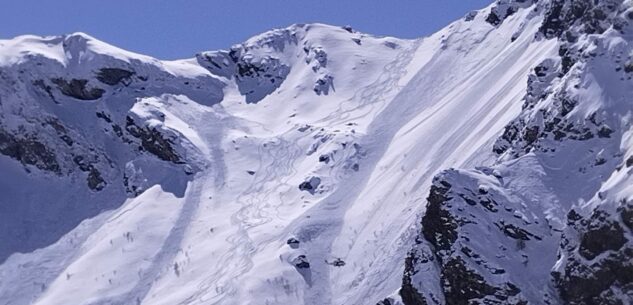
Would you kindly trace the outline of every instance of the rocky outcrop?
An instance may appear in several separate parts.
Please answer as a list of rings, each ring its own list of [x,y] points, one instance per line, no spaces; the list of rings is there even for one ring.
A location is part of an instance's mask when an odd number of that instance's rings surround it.
[[[79,168],[83,172],[87,173],[87,183],[90,189],[98,191],[102,190],[107,184],[100,172],[95,165],[96,162],[92,162],[88,161],[85,157],[81,156],[74,156],[73,161]]]
[[[580,33],[591,34],[600,34],[613,25],[616,29],[621,29],[626,24],[626,20],[622,16],[618,16],[621,12],[623,0],[577,0],[573,1],[557,0],[553,0],[548,3],[547,10],[545,14],[545,18],[539,31],[549,38],[559,37],[574,43]]]
[[[330,90],[334,90],[334,77],[329,72],[327,68],[328,60],[328,55],[325,49],[319,45],[313,46],[309,45],[307,42],[303,48],[306,58],[306,64],[309,65],[316,78],[313,90],[317,95],[329,95]],[[360,44],[360,40],[356,43]]]
[[[435,177],[427,201],[426,213],[422,219],[422,230],[416,239],[418,243],[409,254],[405,262],[405,271],[400,295],[405,305],[436,304],[528,304],[528,296],[523,294],[524,289],[530,289],[535,283],[527,283],[517,278],[532,272],[526,266],[520,267],[525,273],[521,275],[512,273],[517,272],[517,262],[511,260],[520,258],[527,264],[530,258],[536,256],[532,249],[540,247],[549,234],[549,230],[537,221],[530,221],[526,218],[517,216],[528,212],[521,203],[513,202],[511,191],[503,188],[499,182],[500,177],[480,172],[472,172],[449,170]],[[553,251],[538,254],[553,259]],[[436,290],[432,288],[430,282],[439,283]],[[486,236],[485,245],[480,241],[481,236]]]
[[[310,177],[310,178],[303,182],[299,185],[299,189],[302,191],[306,191],[310,193],[311,194],[315,194],[318,188],[321,183],[321,178],[317,177]]]
[[[298,255],[294,260],[293,258],[292,263],[296,268],[301,269],[308,269],[310,268],[310,264],[306,256],[304,255]]]
[[[310,69],[314,76],[313,92],[317,95],[327,95],[335,90],[334,81],[335,77],[328,69],[328,53],[322,46],[302,39],[309,26],[301,25],[296,25],[286,29],[274,30],[254,39],[235,46],[227,51],[204,52],[197,55],[198,63],[213,73],[236,81],[239,91],[246,99],[246,103],[256,103],[279,88],[290,72],[290,65],[279,58],[276,54],[288,52],[289,48],[298,53],[296,56],[305,58],[305,63]],[[357,44],[361,44],[360,39],[353,38]]]
[[[233,47],[230,51],[221,51],[202,53],[197,55],[198,62],[213,73],[222,76],[235,79],[241,94],[245,96],[247,103],[256,103],[277,89],[283,82],[290,71],[290,67],[280,61],[280,59],[271,55],[258,56],[248,53],[249,47],[243,45]]]
[[[561,258],[552,273],[554,284],[558,290],[562,299],[568,304],[627,304],[622,301],[633,299],[633,233],[626,226],[627,218],[621,217],[633,209],[629,203],[621,202],[613,214],[599,208],[594,209],[588,216],[582,216],[573,210],[569,213],[568,220],[569,225],[563,236],[560,248]]]
[[[149,126],[139,126],[132,117],[128,116],[126,119],[126,125],[125,129],[134,137],[140,140],[140,144],[139,149],[146,151],[156,156],[162,160],[179,164],[183,162],[181,157],[176,153],[173,142],[156,129]]]
[[[256,103],[279,88],[286,78],[290,71],[290,66],[275,55],[266,53],[282,52],[286,48],[290,46],[296,46],[299,40],[298,35],[299,28],[287,28],[269,32],[255,40],[250,41],[234,46],[228,51],[203,52],[197,55],[198,63],[213,73],[225,77],[235,79],[240,92],[246,99],[246,103]]]
[[[493,26],[497,26],[501,24],[507,18],[515,13],[522,8],[526,8],[532,5],[538,1],[536,0],[498,0],[495,4],[491,9],[485,20]],[[474,16],[470,17],[470,15],[466,18],[474,18]]]
[[[61,168],[56,155],[43,143],[34,136],[19,137],[8,131],[0,129],[0,153],[16,160],[25,165],[31,165],[43,170],[53,172],[57,174],[61,174]]]
[[[614,64],[616,72],[622,70],[622,61],[630,47],[623,43],[617,46],[610,46],[607,37],[591,36],[591,39],[578,39],[589,35],[603,33],[610,28],[621,32],[630,26],[621,0],[587,1],[571,1],[553,0],[546,5],[545,18],[539,30],[548,39],[556,39],[560,40],[559,58],[548,59],[536,67],[533,74],[529,76],[527,93],[524,98],[523,113],[507,126],[503,134],[495,144],[494,151],[500,154],[508,152],[516,157],[536,149],[545,152],[555,150],[559,143],[566,140],[583,141],[594,139],[608,139],[614,134],[614,127],[604,109],[586,109],[594,101],[588,101],[579,90],[579,84],[588,81],[583,78],[597,67]]]
[[[316,94],[319,95],[328,95],[330,91],[330,89],[332,89],[334,85],[334,79],[332,76],[328,75],[323,75],[322,77],[318,78],[315,84],[313,89]]]
[[[14,159],[24,165],[28,172],[31,170],[27,166],[32,166],[40,170],[53,173],[58,176],[67,176],[72,175],[72,172],[77,169],[85,173],[86,182],[89,188],[95,191],[101,191],[107,184],[98,167],[98,157],[94,154],[94,150],[85,150],[78,146],[66,127],[57,120],[49,118],[44,125],[44,129],[38,131],[40,138],[34,135],[17,131],[8,131],[4,129],[0,129],[0,153]],[[51,137],[47,137],[50,133],[50,129],[45,129],[50,126],[54,133]],[[72,161],[68,162],[69,155]],[[58,135],[58,138],[54,137],[54,134]],[[27,129],[23,125],[22,129]]]
[[[241,94],[245,96],[247,103],[256,103],[277,89],[282,83],[290,71],[290,67],[282,63],[279,59],[272,56],[266,56],[262,58],[256,58],[248,56],[241,56],[235,63],[237,68],[236,81]]]
[[[300,244],[300,241],[297,239],[293,237],[287,240],[287,244],[290,248],[294,249],[298,249]]]
[[[603,253],[607,251],[619,251],[627,241],[624,235],[623,229],[619,223],[613,220],[608,220],[615,217],[602,211],[595,211],[594,213],[588,221],[584,221],[584,226],[580,244],[579,247],[579,254],[586,259],[591,260]]]
[[[135,72],[123,69],[117,68],[101,68],[96,75],[97,80],[103,83],[108,85],[113,86],[120,84],[127,85],[131,81],[131,77],[135,74]]]
[[[433,256],[426,256],[426,254],[422,252],[417,252],[416,249],[410,252],[405,260],[405,269],[401,287],[399,291],[399,295],[404,304],[405,305],[427,305],[428,303],[422,292],[418,290],[417,285],[413,282],[413,278],[419,271],[418,267],[422,264],[428,264],[433,260]]]
[[[57,86],[61,93],[67,96],[72,97],[76,99],[83,100],[95,100],[101,98],[105,92],[103,89],[95,87],[88,87],[88,80],[84,79],[72,79],[68,80],[61,78],[54,78],[50,80]]]

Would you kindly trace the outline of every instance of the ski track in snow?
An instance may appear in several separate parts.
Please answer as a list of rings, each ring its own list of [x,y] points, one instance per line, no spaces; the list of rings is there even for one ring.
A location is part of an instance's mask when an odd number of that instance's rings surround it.
[[[305,213],[314,218],[316,214],[326,219],[320,221],[308,221],[304,224],[298,223],[293,226],[315,226],[321,228],[317,241],[309,245],[308,252],[312,257],[312,277],[314,285],[307,289],[304,299],[304,304],[324,305],[331,304],[332,300],[329,266],[323,262],[331,253],[331,244],[340,232],[347,205],[352,203],[364,187],[378,161],[386,149],[390,138],[383,136],[384,131],[379,128],[372,128],[373,123],[367,134],[360,141],[362,146],[368,151],[368,155],[361,163],[361,170],[342,180],[334,193],[322,199],[320,203]],[[388,64],[375,82],[368,86],[359,90],[350,101],[350,105],[360,105],[349,110],[344,109],[344,102],[334,116],[323,120],[340,124],[361,118],[365,115],[351,117],[351,113],[358,108],[384,102],[385,96],[394,91],[399,90],[398,83],[402,76],[406,75],[406,69],[421,42],[421,39],[399,54],[394,61]],[[393,128],[394,135],[398,128]]]
[[[273,236],[264,240],[258,240],[256,244],[249,236],[249,230],[269,223],[273,218],[278,216],[278,209],[287,204],[280,195],[283,189],[296,187],[287,183],[297,172],[294,164],[299,156],[304,154],[304,150],[296,144],[287,140],[282,135],[277,137],[269,139],[266,147],[259,147],[260,163],[258,167],[256,179],[234,201],[241,206],[231,217],[231,223],[234,227],[235,232],[225,240],[231,245],[224,255],[216,259],[218,268],[197,286],[198,292],[185,300],[180,304],[186,304],[194,299],[203,302],[208,302],[212,304],[232,304],[232,298],[239,289],[239,279],[253,267],[252,256],[260,247],[279,237]],[[339,124],[350,120],[350,114],[359,108],[377,103],[384,102],[385,95],[398,90],[397,84],[399,80],[406,72],[407,67],[419,45],[418,41],[400,53],[393,62],[388,64],[375,82],[368,86],[359,90],[350,101],[350,105],[359,105],[353,109],[343,110],[344,105],[340,106],[339,111],[335,112],[335,116],[322,121],[333,121]],[[324,304],[323,300],[330,299],[319,292],[315,300],[308,304]],[[310,302],[310,292],[319,291],[319,287],[313,287],[308,290],[306,302]],[[269,165],[260,164],[265,160],[272,160]],[[329,283],[329,277],[323,276],[324,283]],[[325,210],[331,210],[332,206],[328,206]],[[272,188],[269,183],[276,183]],[[315,279],[315,283],[320,282]]]
[[[258,147],[259,163],[256,179],[234,201],[241,207],[230,217],[235,232],[226,239],[230,246],[224,255],[216,259],[218,268],[197,286],[198,292],[180,303],[185,305],[193,300],[215,304],[235,304],[232,299],[239,288],[240,277],[244,276],[253,266],[252,255],[262,246],[279,237],[275,236],[255,242],[249,237],[249,230],[268,223],[279,214],[277,210],[287,204],[280,195],[284,189],[297,187],[286,182],[298,172],[294,165],[299,156],[304,154],[304,150],[296,144],[286,140],[283,135],[267,140],[266,147]],[[374,83],[357,91],[348,104],[358,106],[348,110],[343,110],[344,105],[331,117],[322,121],[332,121],[341,124],[350,120],[350,115],[360,107],[384,102],[385,96],[392,92],[399,90],[398,81],[406,72],[406,68],[421,42],[417,42],[400,53],[395,60],[387,65]],[[310,287],[306,294],[306,304],[324,304],[324,300],[332,299],[327,295],[329,280],[328,274],[324,273],[321,278],[319,273],[315,272],[313,282],[316,286]],[[325,212],[343,216],[343,208],[325,204]],[[363,176],[357,174],[346,179],[351,186],[355,178]],[[329,240],[325,240],[324,245],[337,236],[333,232]],[[320,287],[321,283],[325,283],[325,295]],[[265,160],[272,160],[268,165],[260,164]],[[341,200],[352,202],[353,198],[349,197]],[[337,231],[336,227],[332,227],[327,230]],[[325,200],[332,201],[330,195]],[[268,186],[274,182],[274,187]]]
[[[100,301],[91,304],[96,305],[104,304],[121,305],[130,304],[130,299],[140,305],[151,289],[153,284],[163,273],[172,271],[174,259],[184,248],[183,241],[186,231],[196,216],[202,199],[201,192],[211,189],[219,192],[224,183],[226,167],[220,145],[224,129],[229,123],[210,113],[206,113],[195,119],[199,120],[198,126],[209,126],[202,130],[202,134],[210,151],[207,156],[208,164],[202,172],[198,173],[187,188],[184,201],[177,219],[158,252],[154,257],[149,267],[145,269],[143,273],[139,275],[139,281],[129,292],[112,300]]]
[[[116,299],[107,301],[98,301],[93,305],[104,304],[113,304],[120,305],[129,304],[131,300],[135,300],[136,304],[141,304],[141,301],[145,298],[152,287],[152,283],[159,277],[161,273],[171,270],[173,260],[178,253],[183,250],[181,248],[183,238],[189,224],[197,211],[200,202],[202,187],[206,180],[202,176],[198,176],[193,181],[187,190],[186,197],[177,220],[168,235],[159,251],[154,257],[152,262],[148,268],[141,274],[138,282],[127,294],[123,295]]]
[[[356,93],[349,99],[341,102],[336,110],[330,115],[316,122],[321,123],[327,123],[336,126],[348,122],[364,118],[367,114],[372,113],[372,107],[363,113],[357,114],[358,110],[368,106],[374,106],[385,101],[387,95],[392,92],[396,92],[400,90],[399,80],[405,75],[407,66],[411,61],[417,50],[425,39],[419,39],[397,55],[394,60],[386,65],[376,81],[365,87],[358,89]]]
[[[200,297],[200,300],[217,304],[231,303],[231,298],[239,288],[238,279],[251,270],[253,266],[252,255],[257,251],[259,244],[264,244],[269,240],[259,241],[256,245],[249,235],[249,230],[270,222],[273,218],[269,211],[264,210],[270,208],[272,202],[280,202],[280,204],[272,207],[275,209],[284,204],[280,199],[278,190],[286,186],[283,181],[276,186],[264,192],[264,187],[274,178],[291,176],[296,173],[293,164],[297,156],[303,153],[296,144],[290,143],[282,138],[275,138],[268,142],[267,149],[260,148],[260,156],[267,156],[274,161],[263,169],[264,175],[260,179],[253,182],[246,191],[239,195],[235,202],[241,206],[231,217],[231,223],[235,228],[236,233],[227,239],[230,245],[229,251],[218,260],[219,271],[208,278],[209,283],[200,287],[201,294],[208,294],[208,288],[212,285],[222,288],[217,295]],[[276,142],[272,146],[270,142]]]

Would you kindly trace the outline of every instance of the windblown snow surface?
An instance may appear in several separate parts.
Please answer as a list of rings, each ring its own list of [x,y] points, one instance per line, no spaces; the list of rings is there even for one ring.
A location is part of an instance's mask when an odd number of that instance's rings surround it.
[[[228,50],[201,52],[191,59],[168,62],[124,51],[82,33],[53,37],[20,36],[0,43],[0,305],[136,304],[151,305],[200,304],[413,305],[430,304],[632,304],[633,294],[633,237],[631,107],[633,92],[633,10],[631,0],[499,0],[489,7],[471,13],[430,37],[408,40],[362,34],[349,27],[301,24],[266,32]]]

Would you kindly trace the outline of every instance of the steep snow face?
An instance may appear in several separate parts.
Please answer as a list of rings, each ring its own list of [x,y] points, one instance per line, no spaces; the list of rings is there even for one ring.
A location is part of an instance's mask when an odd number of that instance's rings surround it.
[[[427,199],[427,208],[416,243],[406,259],[403,284],[398,296],[386,300],[393,303],[416,304],[468,304],[472,303],[513,304],[626,304],[633,299],[631,232],[628,228],[631,218],[628,191],[624,184],[630,177],[624,168],[631,165],[625,157],[630,154],[630,95],[633,90],[629,65],[632,57],[633,9],[630,1],[542,1],[534,7],[544,18],[534,39],[559,41],[559,55],[540,62],[530,74],[521,112],[505,129],[492,148],[499,156],[495,165],[479,167],[474,170],[447,170],[436,176]]]
[[[604,266],[616,266],[627,253],[630,209],[619,199],[627,193],[628,174],[613,171],[629,153],[619,153],[619,160],[608,159],[628,143],[623,111],[629,75],[630,38],[611,26],[631,19],[624,3],[598,2],[584,9],[610,8],[596,33],[580,27],[585,21],[564,1],[515,1],[501,1],[469,15],[428,38],[413,40],[369,36],[351,29],[317,24],[295,25],[261,34],[227,50],[202,52],[192,59],[166,62],[120,50],[83,34],[46,38],[26,36],[0,42],[0,169],[13,175],[0,177],[2,223],[0,253],[0,299],[7,304],[400,304],[462,304],[468,301],[542,304],[544,287],[549,287],[547,301],[576,300],[578,289],[595,283],[581,281],[572,262],[590,266],[577,258],[574,242],[582,244],[584,231],[605,227],[581,246],[604,260]],[[561,126],[566,136],[553,143],[545,131],[546,117],[556,125],[555,117],[564,117],[595,135],[587,143]],[[627,291],[625,271],[607,287],[615,301]],[[563,116],[557,110],[564,87],[577,103]],[[577,227],[567,227],[567,211],[582,198]],[[603,232],[622,232],[622,240],[606,245],[596,241]],[[594,197],[601,183],[609,176],[615,195]],[[561,35],[552,24],[559,20],[576,35]],[[603,204],[608,215],[623,215],[621,221],[592,212]],[[562,234],[571,243],[557,257]],[[565,18],[551,17],[561,2]],[[602,50],[581,44],[602,40]],[[431,179],[444,168],[478,168],[474,170],[449,170]],[[574,185],[559,182],[571,178]]]

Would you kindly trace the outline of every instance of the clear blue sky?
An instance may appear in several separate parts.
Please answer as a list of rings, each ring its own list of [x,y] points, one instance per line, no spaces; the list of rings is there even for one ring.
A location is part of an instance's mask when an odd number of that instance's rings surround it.
[[[81,31],[122,48],[164,59],[188,58],[199,51],[227,48],[252,36],[273,28],[284,27],[294,23],[318,22],[339,25],[350,25],[362,32],[406,38],[421,37],[434,32],[471,10],[484,7],[494,0],[54,0],[2,0],[0,4],[0,38],[11,38],[22,34],[55,35]]]

